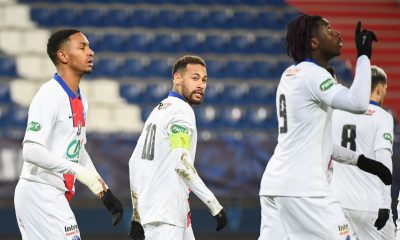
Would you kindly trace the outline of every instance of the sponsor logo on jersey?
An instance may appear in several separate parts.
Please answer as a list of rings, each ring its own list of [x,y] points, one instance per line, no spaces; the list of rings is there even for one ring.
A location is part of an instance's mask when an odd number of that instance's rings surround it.
[[[383,136],[384,139],[388,141],[392,144],[393,143],[393,139],[391,134],[389,133],[384,133]]]
[[[79,155],[82,144],[80,140],[74,139],[76,140],[70,141],[72,142],[68,145],[66,153],[67,157],[73,161],[75,160],[72,159],[76,158],[76,160],[75,161],[78,162]]]
[[[184,133],[189,134],[189,131],[187,127],[186,129],[186,127],[175,124],[171,126],[171,129],[172,133]]]
[[[334,79],[330,78],[327,79],[320,84],[320,89],[321,91],[325,91],[331,88],[336,82]]]
[[[36,132],[40,131],[41,127],[41,125],[37,122],[31,121],[28,125],[28,131],[34,131]]]
[[[373,115],[376,111],[372,109],[368,109],[367,112],[363,113],[366,115]]]
[[[295,68],[290,68],[286,70],[285,73],[286,76],[292,76],[297,74],[300,70],[301,69]]]
[[[346,235],[350,234],[349,233],[348,224],[341,224],[343,225],[338,225],[338,229],[341,236]]]
[[[79,228],[77,224],[74,224],[69,226],[64,226],[65,233],[65,237],[66,236],[76,235],[71,239],[76,240],[80,240],[80,236],[75,234],[79,234]]]
[[[158,106],[158,110],[165,109],[166,109],[173,104],[169,102],[164,103],[160,102]]]

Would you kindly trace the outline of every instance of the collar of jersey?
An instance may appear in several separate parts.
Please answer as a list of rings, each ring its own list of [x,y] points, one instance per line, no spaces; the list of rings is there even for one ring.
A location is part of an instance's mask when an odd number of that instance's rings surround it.
[[[61,86],[64,90],[69,96],[70,97],[73,99],[75,99],[77,96],[68,86],[62,78],[56,73],[55,73],[53,77]],[[79,87],[78,90],[78,97],[81,98],[80,91]]]
[[[186,100],[183,96],[178,93],[174,91],[169,91],[169,92],[168,96],[171,97],[176,97],[186,102]]]
[[[304,61],[306,62],[310,62],[315,64],[318,65],[313,59],[309,58],[305,58]]]
[[[369,103],[373,105],[380,106],[378,102],[372,100],[371,99]]]

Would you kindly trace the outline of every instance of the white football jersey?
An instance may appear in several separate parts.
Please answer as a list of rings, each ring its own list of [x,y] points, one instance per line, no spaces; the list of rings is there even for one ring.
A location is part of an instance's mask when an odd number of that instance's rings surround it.
[[[88,104],[86,99],[82,92],[78,90],[78,96],[76,96],[59,75],[55,74],[51,80],[41,86],[32,101],[29,108],[28,124],[23,142],[35,142],[42,145],[52,153],[66,161],[79,162],[80,149],[86,144],[86,128],[85,126],[86,112],[88,108]],[[74,176],[69,174],[63,174],[49,171],[28,162],[24,162],[22,172],[20,178],[51,185],[65,191],[68,201],[74,193]]]
[[[197,140],[197,134],[194,111],[188,103],[178,94],[174,92],[170,92],[169,96],[161,102],[158,106],[154,108],[145,123],[143,131],[140,136],[129,162],[130,183],[132,191],[136,192],[138,200],[137,207],[142,224],[154,222],[163,222],[182,227],[187,225],[187,216],[189,212],[189,205],[188,201],[190,190],[175,170],[177,167],[179,159],[172,157],[172,148],[170,138],[173,132],[183,132],[188,133],[191,137],[189,150],[191,157],[187,158],[192,160],[191,164],[193,165],[195,156]]]
[[[331,123],[332,108],[330,106],[333,98],[343,87],[325,69],[310,61],[305,61],[296,65],[292,65],[284,71],[277,90],[276,105],[279,128],[278,142],[273,155],[268,163],[261,182],[260,195],[279,196],[324,196],[331,195],[327,178],[327,171],[332,152]]]
[[[369,158],[378,160],[375,155],[375,151],[382,149],[388,149],[392,153],[393,135],[393,118],[390,114],[380,107],[374,104],[370,104],[368,111],[364,114],[353,114],[339,110],[335,110],[333,114],[332,125],[332,135],[334,143],[358,152],[363,154]],[[376,211],[380,208],[381,194],[380,188],[381,180],[376,176],[362,171],[356,166],[351,166],[333,161],[333,171],[331,183],[332,192],[340,202],[343,208],[364,211]]]

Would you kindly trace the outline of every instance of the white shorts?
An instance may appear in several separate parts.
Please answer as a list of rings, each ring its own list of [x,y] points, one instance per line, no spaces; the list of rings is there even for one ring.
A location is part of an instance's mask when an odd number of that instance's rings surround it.
[[[385,225],[382,229],[378,231],[374,225],[378,215],[376,212],[360,211],[357,210],[343,209],[346,217],[349,223],[350,232],[351,240],[355,240],[359,239],[364,240],[395,240],[395,228],[391,215],[390,217]]]
[[[272,240],[272,239],[287,240],[350,240],[349,236],[348,223],[338,202],[331,197],[282,197],[260,196],[262,215],[259,240]]]
[[[17,221],[23,240],[63,239],[72,240],[80,240],[80,232],[75,217],[65,196],[63,191],[50,185],[29,181],[24,179],[20,179],[15,190],[14,202]]]
[[[144,224],[143,226],[145,233],[145,239],[148,240],[195,240],[191,224],[187,227],[185,228],[170,224],[161,222],[156,222],[152,223]]]

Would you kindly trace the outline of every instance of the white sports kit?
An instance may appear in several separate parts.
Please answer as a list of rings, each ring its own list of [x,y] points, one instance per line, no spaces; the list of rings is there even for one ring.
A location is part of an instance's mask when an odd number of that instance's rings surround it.
[[[91,168],[95,170],[93,164],[84,148],[86,141],[86,130],[85,125],[88,106],[85,96],[79,91],[76,96],[59,75],[55,74],[53,78],[42,86],[33,99],[29,109],[28,125],[23,142],[24,146],[24,163],[20,179],[16,188],[14,200],[17,220],[23,239],[59,239],[80,240],[80,232],[73,213],[68,202],[74,194],[74,183],[73,166],[78,163]],[[38,158],[34,164],[26,159],[35,159],[35,153],[31,153],[30,157],[25,155],[26,150],[29,154],[28,146],[33,143],[45,148],[57,158],[46,162]]]
[[[354,100],[358,97],[366,105],[369,98],[370,81],[363,79],[370,79],[370,62],[366,56],[360,56],[357,62],[357,73],[352,88],[348,89],[338,83],[327,71],[310,60],[303,61],[286,69],[281,78],[276,97],[276,106],[279,125],[279,131],[278,142],[273,155],[269,161],[261,181],[260,198],[262,209],[262,220],[259,240],[281,239],[334,240],[343,240],[348,238],[348,225],[338,201],[333,198],[327,177],[328,166],[333,153],[334,148],[331,137],[331,125],[332,107],[351,110],[351,101],[345,97],[352,95]],[[362,80],[364,85],[359,84]]]
[[[161,239],[156,237],[162,235],[164,240],[187,240],[194,239],[189,216],[190,210],[188,200],[189,194],[192,190],[209,208],[213,216],[223,209],[213,194],[205,185],[198,175],[193,165],[195,156],[197,140],[197,134],[194,111],[181,95],[171,91],[168,97],[161,102],[151,113],[145,123],[143,132],[139,138],[129,162],[130,184],[132,193],[138,198],[133,207],[138,214],[137,219],[144,227],[146,239]]]
[[[385,186],[377,176],[361,171],[357,167],[347,165],[333,161],[333,171],[331,183],[332,192],[339,201],[350,224],[351,239],[374,240],[392,240],[395,238],[394,233],[394,224],[391,216],[382,229],[378,231],[374,225],[378,215],[378,209],[391,209],[391,197],[390,186]],[[334,143],[358,152],[364,154],[366,157],[380,161],[390,169],[392,169],[393,121],[393,117],[375,102],[371,101],[368,111],[363,114],[353,114],[338,110],[334,110],[332,121],[332,134]]]

